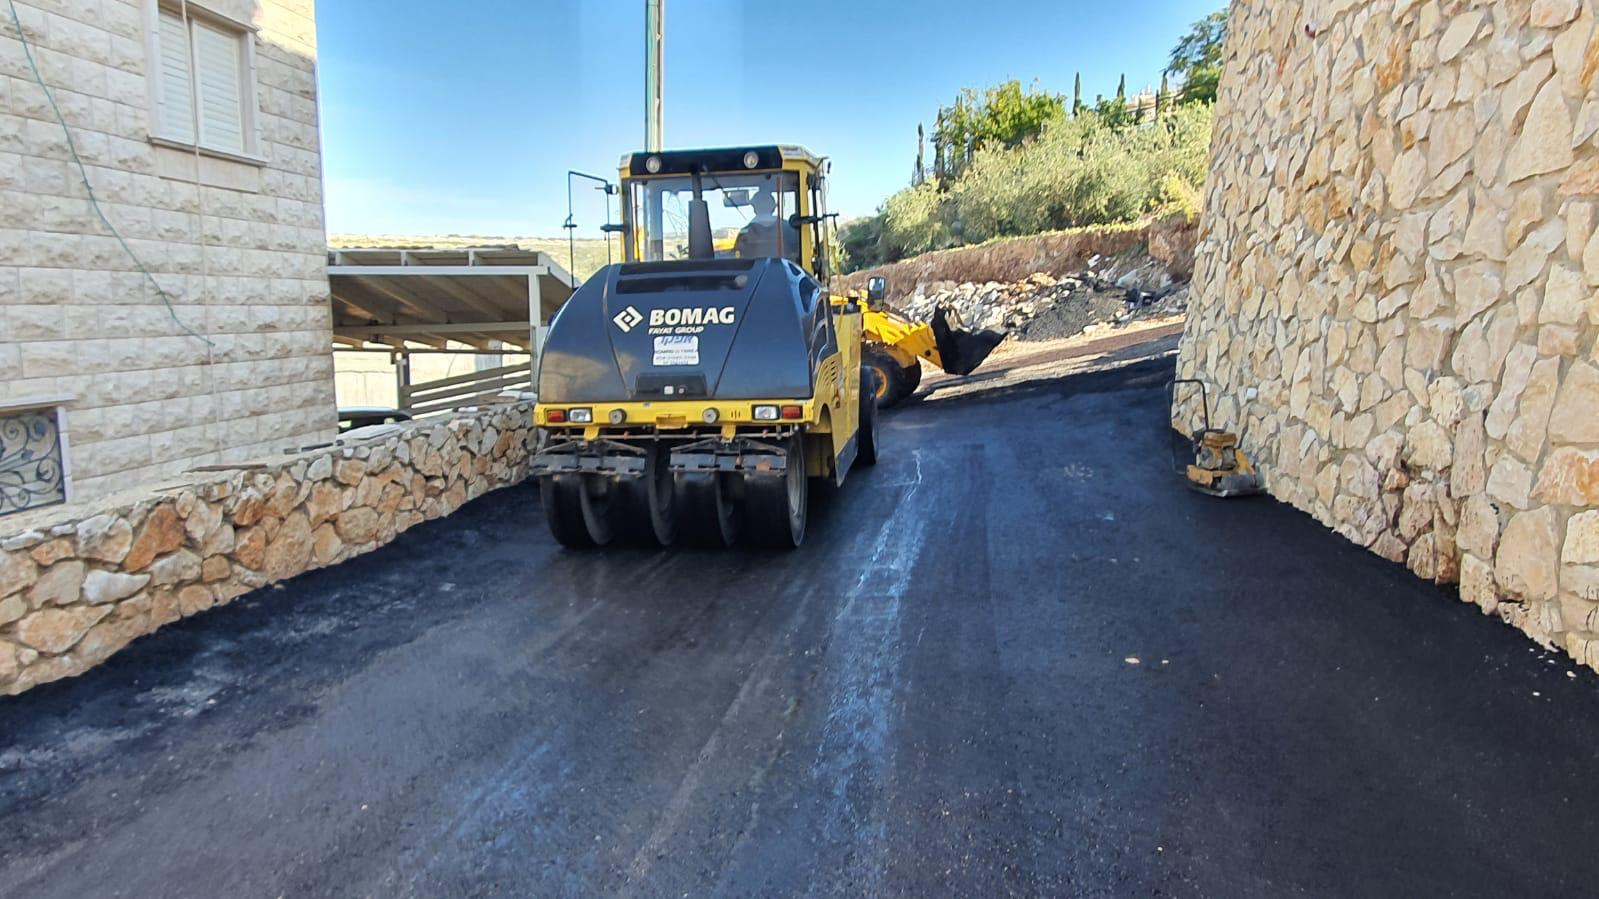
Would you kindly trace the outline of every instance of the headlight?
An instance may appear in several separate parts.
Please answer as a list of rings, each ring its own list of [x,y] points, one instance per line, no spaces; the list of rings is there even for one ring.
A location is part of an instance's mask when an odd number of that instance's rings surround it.
[[[650,156],[646,161],[645,166],[647,171],[651,174],[655,174],[659,173],[662,167],[662,159],[658,156]]]
[[[719,413],[717,409],[713,408],[708,408],[703,411],[702,418],[706,424],[713,424],[717,422],[719,418]]]
[[[753,418],[758,421],[775,421],[779,419],[779,408],[775,405],[758,405],[753,407]]]
[[[758,154],[753,151],[749,151],[744,155],[743,160],[744,164],[747,169],[755,169],[759,164],[760,159]]]
[[[626,420],[626,412],[621,409],[614,409],[609,414],[609,420],[612,425],[618,425],[623,424]]]
[[[591,408],[572,408],[567,411],[567,420],[572,423],[585,424],[593,423],[593,412]]]

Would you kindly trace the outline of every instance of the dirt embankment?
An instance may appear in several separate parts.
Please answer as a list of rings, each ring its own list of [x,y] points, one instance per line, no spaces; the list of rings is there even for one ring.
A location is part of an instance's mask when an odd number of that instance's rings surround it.
[[[1169,219],[1137,226],[1054,233],[926,255],[849,277],[845,288],[860,286],[875,273],[889,280],[889,304],[913,319],[930,321],[938,309],[953,312],[968,329],[996,331],[1020,341],[1048,341],[1130,325],[1137,321],[1181,316],[1186,310],[1197,228],[1182,219]]]
[[[1174,281],[1186,282],[1192,273],[1198,225],[1177,217],[1140,224],[1055,232],[930,253],[895,263],[853,273],[842,278],[841,285],[845,290],[863,288],[870,277],[881,275],[888,281],[890,301],[901,301],[940,283],[1014,283],[1040,273],[1063,279],[1088,269],[1094,256],[1105,258],[1145,252],[1164,265]]]

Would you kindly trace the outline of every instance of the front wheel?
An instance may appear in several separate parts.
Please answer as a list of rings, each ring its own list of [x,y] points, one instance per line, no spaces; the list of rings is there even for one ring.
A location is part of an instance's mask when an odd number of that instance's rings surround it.
[[[618,525],[630,542],[643,547],[670,547],[676,539],[676,511],[674,501],[674,478],[669,465],[669,453],[659,444],[651,444],[646,451],[644,476],[635,480],[625,480],[616,484],[620,508]]]
[[[804,438],[797,433],[786,441],[786,466],[782,477],[746,475],[746,517],[753,538],[758,545],[778,549],[796,549],[803,541],[807,527],[809,486],[804,455]]]
[[[906,371],[891,354],[874,347],[867,347],[864,351],[862,360],[865,366],[873,370],[877,376],[875,383],[875,398],[879,408],[891,408],[903,400],[911,391],[907,389]]]
[[[595,545],[584,520],[581,495],[584,488],[581,475],[546,475],[539,479],[540,500],[551,533],[560,544],[569,548],[586,548]]]
[[[677,513],[677,531],[680,538],[691,544],[713,547],[730,547],[736,542],[741,530],[741,518],[739,504],[727,476],[713,473],[678,474],[675,484],[674,503]]]
[[[875,380],[878,374],[868,366],[864,366],[861,373],[860,412],[857,440],[857,462],[863,466],[874,466],[878,460],[879,432],[878,405],[875,394]]]

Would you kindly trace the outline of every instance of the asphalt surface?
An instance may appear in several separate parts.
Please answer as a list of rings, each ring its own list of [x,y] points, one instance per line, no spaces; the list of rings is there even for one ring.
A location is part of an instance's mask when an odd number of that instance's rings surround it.
[[[1501,625],[1268,499],[1221,502],[1187,492],[1169,471],[1162,361],[974,398],[912,405],[886,417],[883,462],[816,513],[808,545],[796,553],[565,553],[546,537],[532,488],[501,491],[353,563],[308,575],[146,637],[93,673],[0,701],[0,895],[24,897],[1038,895],[1592,895],[1599,878],[1599,681]]]

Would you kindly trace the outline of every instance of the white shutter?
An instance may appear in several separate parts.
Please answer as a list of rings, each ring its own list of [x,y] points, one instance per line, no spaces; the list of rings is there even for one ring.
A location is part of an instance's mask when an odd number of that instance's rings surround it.
[[[186,27],[181,17],[163,10],[160,14],[158,42],[159,73],[157,79],[158,101],[157,128],[159,136],[186,143],[194,143],[193,97],[190,46]]]
[[[210,148],[237,153],[245,152],[241,79],[242,57],[241,37],[237,34],[220,30],[200,22],[194,22],[194,43],[198,74],[202,144]]]

